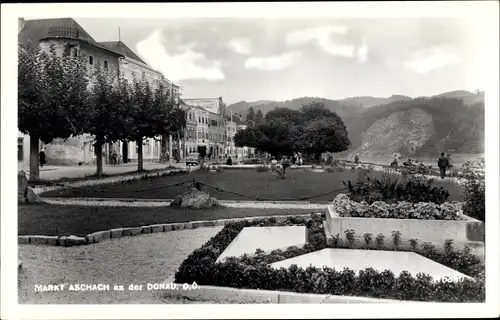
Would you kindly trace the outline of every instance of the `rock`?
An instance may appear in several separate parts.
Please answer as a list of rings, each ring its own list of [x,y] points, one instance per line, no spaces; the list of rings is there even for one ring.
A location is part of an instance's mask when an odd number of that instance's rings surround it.
[[[27,190],[25,202],[31,204],[38,204],[43,203],[43,202],[39,195],[36,194],[31,188],[27,188]]]
[[[180,195],[176,196],[172,202],[171,202],[170,206],[180,206],[182,202],[183,195]]]
[[[25,203],[26,196],[28,185],[28,180],[26,176],[26,173],[22,170],[18,172],[18,203]]]
[[[87,242],[85,237],[80,237],[72,235],[68,236],[70,237],[66,237],[66,246],[74,246],[85,245]]]
[[[219,204],[215,198],[210,197],[210,195],[204,191],[201,191],[196,188],[191,187],[182,195],[177,196],[170,205],[173,206],[179,206],[183,208],[187,208],[206,209]]]

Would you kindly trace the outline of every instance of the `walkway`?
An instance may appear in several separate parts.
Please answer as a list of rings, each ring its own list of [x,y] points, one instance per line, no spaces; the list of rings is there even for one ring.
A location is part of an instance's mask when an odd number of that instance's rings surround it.
[[[212,227],[142,235],[137,237],[129,237],[113,239],[92,245],[75,247],[61,247],[26,245],[19,245],[19,257],[23,263],[18,279],[19,285],[19,304],[26,304],[128,304],[132,303],[153,304],[165,303],[169,304],[178,303],[189,303],[183,300],[165,299],[160,296],[161,291],[147,290],[147,284],[159,284],[166,281],[173,282],[174,275],[181,262],[194,250],[202,245],[223,228],[221,227]],[[109,284],[111,290],[98,292],[83,291],[77,292],[67,290],[70,284]],[[64,292],[34,292],[35,285],[48,285],[66,284]],[[127,291],[130,284],[143,285],[143,291]],[[115,284],[124,286],[125,291],[112,291]]]
[[[47,180],[51,181],[63,178],[83,178],[95,174],[96,170],[96,165],[83,165],[81,166],[46,166],[40,169],[40,178],[43,180]],[[130,163],[126,164],[113,166],[114,165],[103,165],[103,173],[109,175],[115,174],[132,173],[137,172],[137,163]],[[160,163],[144,162],[144,169],[147,170],[164,169],[168,167],[169,163]],[[30,168],[19,166],[17,170],[23,170],[28,173]],[[186,168],[184,163],[179,164],[174,164],[175,167],[180,168]]]

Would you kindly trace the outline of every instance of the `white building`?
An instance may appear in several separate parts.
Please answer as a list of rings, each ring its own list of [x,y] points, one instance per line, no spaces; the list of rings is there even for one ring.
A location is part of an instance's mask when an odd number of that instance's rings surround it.
[[[122,41],[111,41],[109,42],[100,42],[101,45],[115,52],[122,54],[125,58],[120,61],[120,75],[130,83],[135,79],[140,80],[144,74],[151,86],[157,81],[165,82],[170,87],[171,93],[178,102],[179,87],[164,77],[162,73],[149,66]],[[143,157],[144,161],[155,161],[160,159],[161,147],[161,136],[154,139],[148,138],[143,141]],[[116,142],[112,148],[125,159],[130,160],[138,160],[138,150],[136,141],[131,141],[126,144],[122,142]]]

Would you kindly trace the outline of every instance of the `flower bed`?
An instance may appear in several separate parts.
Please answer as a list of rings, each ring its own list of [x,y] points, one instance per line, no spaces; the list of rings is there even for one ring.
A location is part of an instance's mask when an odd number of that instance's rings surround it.
[[[421,202],[414,204],[404,201],[389,204],[382,201],[376,201],[369,205],[366,201],[358,202],[350,200],[348,196],[344,194],[339,194],[333,201],[333,206],[340,217],[356,217],[379,218],[410,219],[450,220],[464,220],[461,205],[459,202],[438,204],[427,202]]]
[[[405,237],[401,239],[404,245],[408,246],[410,239],[417,239],[439,246],[447,239],[452,239],[458,246],[473,246],[479,256],[484,257],[484,223],[474,218],[463,215],[460,211],[454,212],[452,208],[458,208],[459,204],[450,204],[438,205],[431,203],[423,203],[413,206],[408,203],[397,203],[393,205],[389,205],[383,202],[375,202],[370,206],[352,201],[345,195],[339,195],[332,205],[328,206],[326,229],[328,238],[344,235],[349,229],[359,236],[366,233],[377,234],[387,238],[391,236],[392,232],[401,232]],[[394,210],[394,208],[404,209],[399,212]]]
[[[323,229],[323,217],[313,215],[309,218],[288,218],[282,222],[272,218],[255,221],[245,221],[226,225],[223,230],[194,252],[182,263],[175,275],[175,283],[190,283],[195,282],[199,285],[206,285],[256,289],[290,291],[302,293],[312,293],[353,296],[363,296],[404,300],[462,302],[481,302],[485,300],[484,264],[467,250],[460,251],[453,249],[449,241],[447,251],[439,254],[430,244],[421,251],[415,250],[419,253],[442,264],[475,278],[475,281],[466,279],[460,282],[433,282],[431,276],[420,274],[413,278],[407,271],[397,276],[390,271],[379,272],[371,268],[361,271],[358,276],[354,271],[347,269],[339,271],[329,268],[318,269],[312,267],[304,269],[294,266],[278,269],[271,268],[269,264],[329,247],[343,247],[339,242],[327,244]],[[255,255],[228,258],[222,263],[215,262],[218,257],[229,245],[244,227],[257,225],[268,226],[290,225],[292,224],[305,224],[308,230],[308,244],[303,248],[290,247],[286,250],[276,250],[267,255],[258,249]]]

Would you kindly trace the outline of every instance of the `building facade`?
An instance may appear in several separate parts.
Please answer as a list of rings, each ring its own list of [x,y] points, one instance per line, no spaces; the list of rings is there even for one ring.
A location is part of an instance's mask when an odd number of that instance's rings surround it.
[[[100,45],[71,18],[55,19],[25,20],[21,18],[18,21],[18,43],[21,50],[28,45],[38,45],[42,51],[49,51],[53,46],[56,55],[61,56],[67,48],[72,57],[84,57],[87,63],[88,75],[92,74],[98,64],[104,69],[119,74],[120,61],[124,56]],[[92,163],[95,158],[95,151],[92,144],[93,138],[89,135],[76,136],[66,140],[57,139],[46,145],[40,144],[40,149],[44,148],[48,164],[75,164]],[[23,167],[29,167],[29,147],[28,139],[23,136],[22,148],[20,142],[22,134],[18,134],[18,162],[23,162]]]
[[[95,70],[97,65],[111,72],[116,72],[117,78],[122,77],[131,82],[135,78],[139,79],[144,75],[151,85],[156,81],[164,81],[170,89],[175,101],[179,100],[179,87],[167,79],[159,72],[148,66],[143,60],[121,41],[97,42],[74,20],[70,18],[26,20],[19,18],[18,23],[18,42],[21,49],[28,45],[39,45],[42,50],[49,50],[53,45],[57,55],[61,55],[69,47],[71,57],[84,57],[87,62],[87,69],[90,76]],[[95,162],[95,151],[93,147],[93,137],[89,135],[82,135],[65,140],[57,139],[47,145],[40,143],[40,147],[45,149],[48,164],[91,164]],[[138,158],[138,149],[135,142],[118,142],[113,144],[108,144],[103,147],[103,155],[105,164],[110,161],[110,155],[114,152],[123,158],[134,160]],[[143,143],[143,160],[148,161],[159,160],[162,146],[161,139],[168,140],[169,137],[158,137],[154,139],[146,139]],[[18,137],[18,162],[24,167],[29,167],[29,137],[19,132]],[[166,146],[172,149],[172,142]]]

